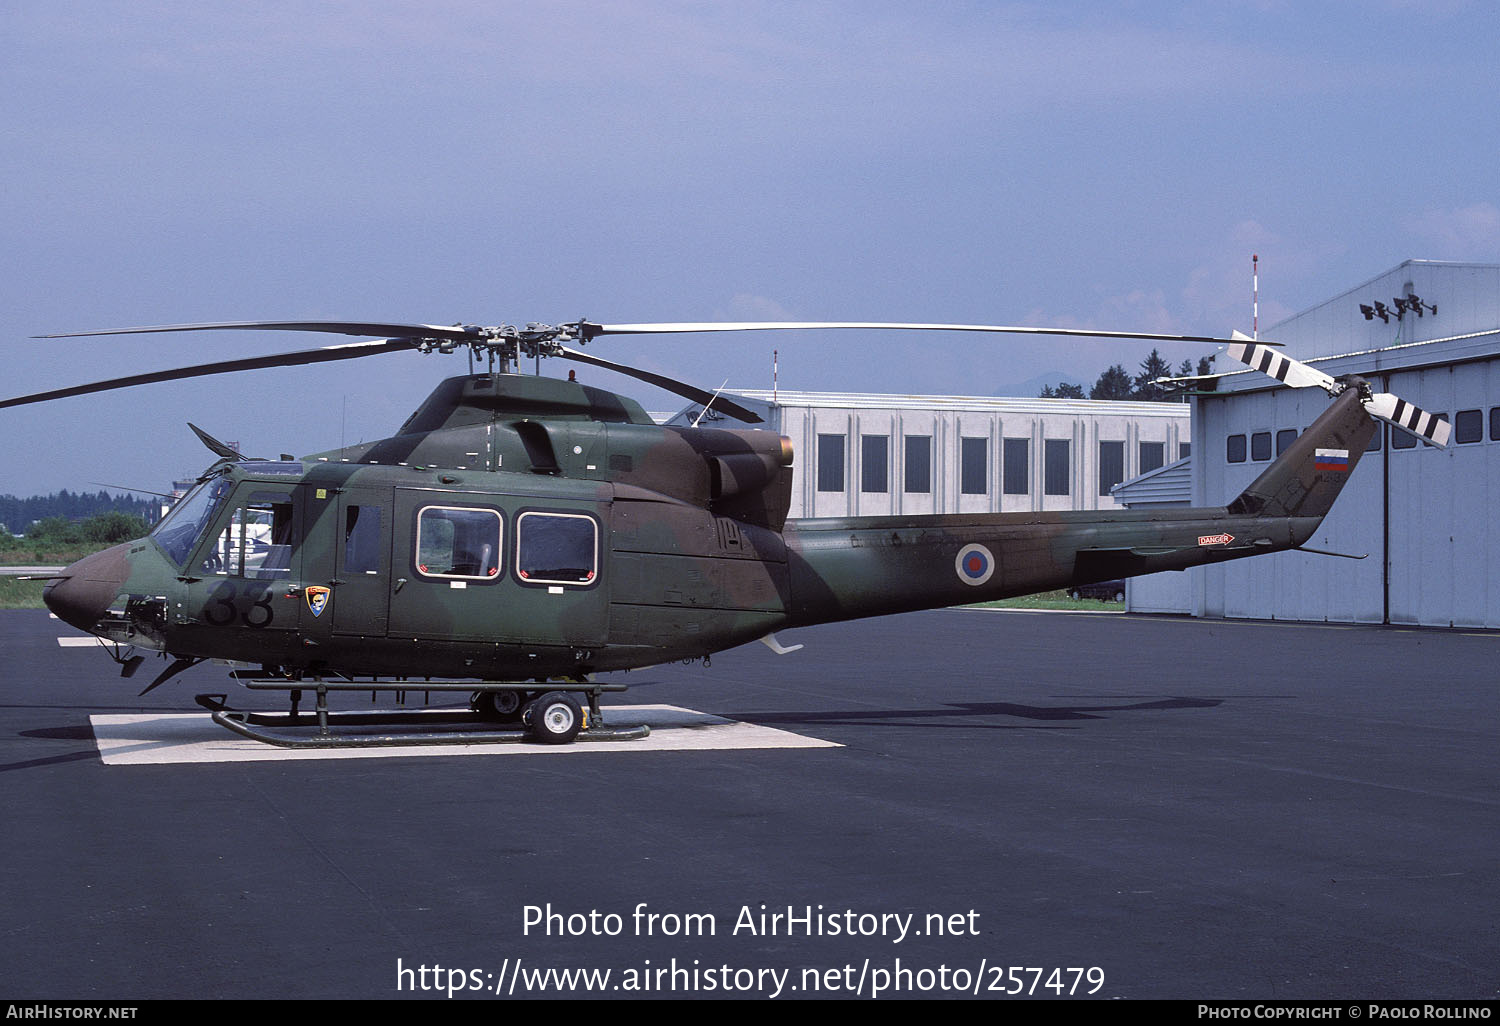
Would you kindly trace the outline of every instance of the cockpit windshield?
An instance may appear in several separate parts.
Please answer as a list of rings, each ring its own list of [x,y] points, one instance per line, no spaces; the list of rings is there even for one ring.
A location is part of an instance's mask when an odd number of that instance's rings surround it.
[[[213,519],[227,497],[233,483],[228,475],[222,475],[198,486],[181,499],[151,532],[151,536],[162,548],[168,557],[180,569],[185,563],[202,531]]]

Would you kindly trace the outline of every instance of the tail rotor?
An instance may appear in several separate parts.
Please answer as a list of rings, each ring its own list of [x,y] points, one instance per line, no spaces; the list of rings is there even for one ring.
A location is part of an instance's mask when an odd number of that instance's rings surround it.
[[[1294,388],[1319,386],[1331,396],[1340,395],[1349,384],[1272,349],[1236,331],[1228,348],[1231,356],[1253,369],[1258,370]],[[1360,398],[1367,413],[1441,447],[1448,444],[1451,428],[1448,422],[1391,393],[1368,393]]]

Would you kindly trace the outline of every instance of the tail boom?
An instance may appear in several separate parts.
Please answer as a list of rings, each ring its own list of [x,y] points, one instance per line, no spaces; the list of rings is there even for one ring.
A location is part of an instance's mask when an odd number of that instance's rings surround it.
[[[789,627],[997,599],[1098,581],[1190,567],[1296,548],[1311,538],[1353,470],[1375,430],[1357,388],[1348,388],[1255,482],[1226,507],[1173,510],[1114,510],[789,520],[786,525],[790,579]]]

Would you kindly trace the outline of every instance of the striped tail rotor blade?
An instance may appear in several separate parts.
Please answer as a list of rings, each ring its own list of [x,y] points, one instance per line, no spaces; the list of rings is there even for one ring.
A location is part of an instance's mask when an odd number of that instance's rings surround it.
[[[1448,422],[1409,403],[1390,393],[1380,393],[1374,395],[1366,404],[1368,412],[1377,417],[1406,430],[1439,446],[1447,446],[1450,436],[1451,428]]]
[[[1227,347],[1231,356],[1253,369],[1258,370],[1294,388],[1317,386],[1334,395],[1338,390],[1332,377],[1305,364],[1290,358],[1264,345],[1260,344],[1237,331],[1232,334],[1234,341]]]

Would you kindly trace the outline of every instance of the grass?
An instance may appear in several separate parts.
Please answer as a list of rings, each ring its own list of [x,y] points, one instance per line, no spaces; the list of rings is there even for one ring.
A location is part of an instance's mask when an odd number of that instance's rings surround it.
[[[1072,600],[1064,589],[1031,595],[973,604],[973,608],[1012,608],[1083,611],[1123,612],[1126,604],[1092,599]]]
[[[66,566],[108,545],[78,545],[63,547],[26,547],[0,549],[0,566]],[[45,581],[21,581],[12,576],[0,575],[0,609],[45,609],[42,597]]]
[[[42,598],[45,581],[22,581],[10,576],[0,576],[0,609],[38,609],[45,608]]]
[[[70,547],[54,548],[41,548],[23,547],[0,550],[0,566],[28,566],[32,565],[65,566],[109,545],[79,545]]]

